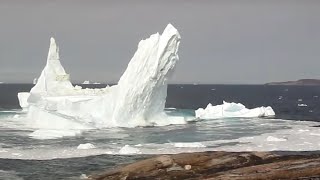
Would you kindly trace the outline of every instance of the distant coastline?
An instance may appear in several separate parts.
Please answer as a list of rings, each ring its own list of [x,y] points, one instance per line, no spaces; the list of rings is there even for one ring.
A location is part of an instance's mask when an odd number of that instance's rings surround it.
[[[264,85],[280,85],[297,86],[320,86],[320,79],[299,79],[301,80],[294,81],[278,82],[273,82],[267,83]]]

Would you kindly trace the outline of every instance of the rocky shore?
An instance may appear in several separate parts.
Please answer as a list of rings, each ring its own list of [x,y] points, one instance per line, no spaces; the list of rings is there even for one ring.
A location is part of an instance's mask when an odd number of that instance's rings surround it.
[[[294,81],[278,82],[273,82],[267,83],[264,85],[276,85],[293,86],[319,86],[320,84],[320,80],[318,79],[299,79],[301,80]]]
[[[292,155],[274,152],[200,152],[198,153],[186,153],[171,155],[162,155],[137,162],[105,171],[101,173],[89,176],[89,179],[98,180],[138,180],[155,179],[159,180],[178,179],[176,180],[187,179],[193,180],[198,179],[245,179],[243,180],[253,179],[320,179],[320,153],[300,154],[300,155],[291,153]]]

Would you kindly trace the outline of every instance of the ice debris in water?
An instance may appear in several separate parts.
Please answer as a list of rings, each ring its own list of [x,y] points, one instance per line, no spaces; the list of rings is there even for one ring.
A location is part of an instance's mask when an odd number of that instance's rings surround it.
[[[137,148],[131,147],[130,145],[126,145],[119,150],[119,154],[141,154],[140,150]]]
[[[195,111],[196,117],[203,119],[215,119],[224,118],[241,117],[245,118],[260,117],[270,117],[275,116],[275,112],[273,111],[272,107],[268,106],[269,107],[260,107],[252,109],[250,109],[246,108],[243,104],[239,103],[233,103],[235,102],[230,103],[223,101],[223,104],[214,106],[210,103],[209,103],[205,109],[201,108]]]
[[[59,49],[54,39],[50,38],[50,46],[46,65],[36,83],[29,93],[22,92],[18,94],[20,104],[22,108],[28,110],[28,116],[30,127],[42,129],[82,129],[120,126],[121,127],[131,127],[153,125],[186,124],[186,119],[181,116],[168,116],[164,111],[165,104],[167,93],[167,86],[168,80],[179,58],[177,53],[180,41],[180,36],[177,30],[170,23],[161,35],[158,33],[151,35],[148,39],[140,41],[136,52],[128,65],[127,69],[121,77],[117,85],[112,86],[99,89],[83,89],[79,86],[73,86],[70,81],[70,75],[67,74],[60,62]]]
[[[79,178],[82,179],[89,179],[89,177],[85,174],[81,174]]]
[[[82,144],[78,145],[77,149],[83,150],[88,149],[92,149],[96,148],[93,144],[89,143],[84,143],[86,144]]]

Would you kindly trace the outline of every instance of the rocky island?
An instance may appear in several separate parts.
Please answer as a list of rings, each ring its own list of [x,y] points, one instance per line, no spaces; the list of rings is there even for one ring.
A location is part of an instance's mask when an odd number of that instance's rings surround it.
[[[267,179],[320,179],[320,153],[316,152],[314,153],[292,152],[288,153],[278,152],[225,152],[218,151],[214,152],[185,153],[172,155],[162,155],[112,169],[99,174],[94,174],[88,177],[89,179],[100,180],[114,180],[123,179],[130,180],[155,179],[159,180],[176,179],[213,179]]]
[[[320,86],[320,79],[299,79],[301,80],[294,81],[278,82],[274,82],[264,84],[266,85],[284,85],[301,86]]]

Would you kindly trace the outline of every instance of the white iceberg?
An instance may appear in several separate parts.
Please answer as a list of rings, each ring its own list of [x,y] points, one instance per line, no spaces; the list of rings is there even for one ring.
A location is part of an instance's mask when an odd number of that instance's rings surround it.
[[[223,104],[214,106],[210,103],[209,103],[205,109],[201,108],[195,111],[196,117],[202,119],[210,119],[231,118],[235,117],[239,118],[243,118],[264,117],[270,117],[275,116],[275,112],[273,111],[272,107],[268,106],[269,107],[258,107],[253,109],[249,109],[244,106],[243,104],[239,103],[233,103],[235,102],[230,103],[223,101]]]
[[[81,84],[90,84],[90,81],[86,80]]]
[[[31,89],[30,93],[19,93],[19,100],[21,107],[28,110],[28,117],[30,126],[34,128],[54,130],[77,129],[84,129],[108,127],[118,126],[123,127],[131,127],[153,125],[186,124],[185,117],[169,116],[164,112],[165,103],[167,94],[167,81],[179,58],[177,54],[180,41],[180,36],[177,30],[170,23],[161,35],[158,33],[151,35],[148,39],[140,41],[137,51],[131,60],[126,70],[116,85],[99,89],[83,89],[79,86],[73,86],[70,81],[70,77],[61,65],[59,55],[59,49],[54,39],[51,37],[49,52],[46,65],[41,74],[35,86]],[[55,134],[59,134],[55,130]]]

